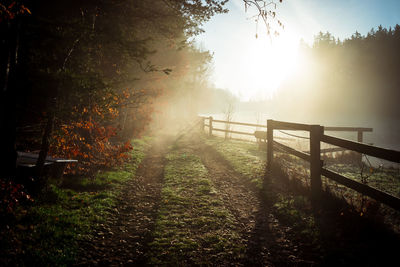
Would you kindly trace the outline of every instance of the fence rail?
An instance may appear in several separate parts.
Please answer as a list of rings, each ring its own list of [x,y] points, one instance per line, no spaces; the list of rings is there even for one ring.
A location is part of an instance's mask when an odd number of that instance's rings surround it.
[[[212,135],[212,131],[218,131],[246,135],[254,135],[247,132],[226,130],[217,128],[214,127],[213,123],[221,123],[235,125],[245,126],[252,127],[267,128],[267,125],[242,122],[229,121],[221,120],[216,120],[211,116],[207,117],[203,116],[198,116],[203,121],[202,125],[202,129],[208,126],[209,130],[209,135]],[[362,143],[363,139],[363,132],[372,132],[374,128],[356,127],[334,127],[324,127],[325,132],[357,132],[357,141]],[[275,121],[277,126],[276,130],[304,131],[309,131],[311,125],[304,124]],[[327,152],[336,152],[332,150],[343,151],[347,149],[339,149],[330,149],[330,151],[328,149],[322,150]],[[286,140],[293,140],[293,139],[281,137],[275,137],[275,139]],[[208,119],[208,124],[204,123]],[[266,137],[267,133],[264,132]]]
[[[354,151],[372,156],[390,161],[400,163],[400,152],[360,143],[348,140],[330,136],[324,134],[324,127],[319,125],[304,125],[291,123],[279,122],[268,120],[267,137],[268,146],[267,157],[268,166],[271,166],[273,161],[273,147],[278,143],[274,141],[273,132],[276,129],[286,129],[303,130],[307,129],[310,133],[310,154],[286,148],[286,152],[310,162],[311,191],[314,199],[318,199],[322,190],[322,186],[321,175],[365,195],[375,199],[395,209],[400,210],[400,199],[387,193],[374,188],[362,183],[355,181],[344,176],[329,170],[323,167],[322,161],[320,156],[321,150],[320,144],[323,142],[348,149]],[[356,132],[363,131],[371,131],[371,128],[353,128]],[[343,127],[330,127],[336,130],[343,130]],[[279,143],[278,147],[284,146]]]
[[[322,175],[331,179],[343,185],[363,194],[371,197],[395,209],[400,210],[400,200],[396,197],[384,192],[353,180],[327,169],[323,168],[322,167],[321,172]]]
[[[237,131],[233,130],[216,128],[214,127],[214,123],[220,123],[245,126],[252,127],[268,128],[267,127],[267,125],[249,123],[241,122],[218,120],[213,119],[213,117],[208,117],[198,116],[203,120],[201,128],[203,131],[207,126],[209,129],[209,135],[211,136],[213,132],[213,131],[229,133],[237,134],[242,135],[253,136],[258,139],[262,139],[266,140],[266,132],[262,133],[265,133],[265,137],[262,136],[261,138],[256,135],[255,132],[251,133],[249,132]],[[276,137],[276,139],[283,140],[288,140],[286,141],[293,140],[293,139],[281,137]],[[208,120],[208,124],[204,121]],[[262,132],[263,131],[256,131],[258,132]]]
[[[321,141],[330,144],[341,147],[358,152],[364,154],[375,157],[383,159],[394,162],[400,163],[400,152],[398,151],[382,148],[365,144],[355,142],[348,140],[325,135],[321,136]]]
[[[294,155],[307,161],[310,162],[310,155],[301,151],[295,149],[288,146],[282,144],[278,142],[274,141],[274,145],[275,145],[280,149],[287,153]]]
[[[267,145],[267,166],[271,168],[273,161],[273,157],[274,147],[280,150],[310,162],[311,191],[313,199],[318,199],[322,191],[322,186],[321,175],[336,182],[383,203],[397,210],[400,210],[400,198],[394,196],[382,191],[351,179],[330,170],[324,168],[320,153],[348,150],[357,152],[393,162],[400,163],[400,151],[382,148],[362,143],[364,132],[372,132],[373,128],[355,127],[325,127],[318,125],[313,125],[271,120],[267,120],[267,124],[265,125],[237,122],[232,122],[220,120],[215,120],[211,117],[202,117],[203,121],[203,131],[205,126],[209,127],[209,133],[211,136],[213,131],[217,131],[248,135],[255,135],[250,133],[214,128],[212,122],[267,128],[266,134],[262,135],[259,131],[257,136],[265,136]],[[291,148],[274,140],[280,137],[274,137],[274,130],[306,131],[310,133],[310,149],[308,153]],[[324,134],[329,131],[338,131],[357,132],[357,142],[331,136]],[[321,149],[321,142],[337,146],[338,148]],[[209,124],[205,124],[205,120],[209,120]]]
[[[239,134],[246,135],[254,136],[254,133],[243,132],[230,130],[219,129],[217,128],[213,128],[213,131],[217,131],[229,133]]]
[[[266,125],[256,124],[249,123],[237,122],[230,121],[230,122],[222,120],[213,120],[213,122],[220,123],[227,123],[235,125],[249,126],[254,127],[261,127],[265,128],[267,127]]]

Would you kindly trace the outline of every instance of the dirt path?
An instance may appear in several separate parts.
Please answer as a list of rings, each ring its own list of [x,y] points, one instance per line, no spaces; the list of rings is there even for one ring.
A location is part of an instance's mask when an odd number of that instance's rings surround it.
[[[190,262],[200,262],[204,258],[216,265],[232,266],[310,266],[324,263],[319,252],[310,244],[303,240],[302,236],[275,217],[274,198],[264,195],[288,190],[284,189],[259,190],[250,179],[235,171],[229,162],[212,147],[200,139],[192,136],[181,136],[177,142],[176,138],[161,139],[154,143],[137,170],[136,177],[128,182],[121,194],[118,206],[113,211],[115,216],[106,220],[97,231],[93,239],[82,245],[81,256],[77,265],[92,266],[149,266],[150,259],[159,257],[161,261],[166,255],[180,266],[191,265]],[[218,220],[208,220],[214,223],[212,227],[205,225],[198,226],[198,219],[207,220],[211,210],[207,203],[218,203],[218,212],[224,211],[230,219],[219,224],[215,224]],[[350,262],[359,262],[361,256],[352,256],[352,242],[348,242],[345,253],[336,249],[336,243],[331,246],[335,249],[329,253],[326,263],[340,263],[340,257],[346,255]],[[235,250],[217,251],[215,244],[219,236],[229,232],[238,239],[227,239],[226,242],[237,242],[242,249],[238,254]],[[165,176],[168,182],[169,167],[173,167],[175,178],[169,184],[170,202],[161,201],[161,193],[168,183],[164,181],[164,169],[167,165]],[[215,190],[199,193],[196,188],[191,190],[179,187],[186,183],[193,187],[196,181],[207,182],[207,178]],[[192,154],[196,157],[201,168],[193,170],[186,157]],[[192,176],[192,185],[188,180],[195,171],[205,171],[204,177],[198,181]],[[183,235],[176,240],[187,241],[192,245],[176,252],[172,247],[179,248],[187,243],[175,241],[179,234]],[[156,227],[155,222],[162,214],[164,224]],[[158,243],[154,246],[154,234],[158,230]],[[173,150],[178,160],[172,160],[171,155]],[[203,213],[194,215],[196,208]],[[211,235],[212,239],[205,239],[205,235]],[[329,221],[331,228],[337,225]],[[195,261],[189,261],[190,254]],[[174,228],[179,223],[179,231]],[[161,243],[166,240],[172,240],[171,242]],[[190,191],[187,198],[184,193]],[[368,250],[372,256],[374,250]],[[170,153],[169,145],[173,144]],[[168,209],[175,206],[176,210]],[[333,228],[333,233],[338,232]],[[360,250],[357,255],[361,255]]]
[[[311,265],[313,262],[302,259],[300,250],[295,243],[291,242],[287,233],[290,229],[281,225],[271,212],[271,205],[260,196],[260,190],[253,185],[244,177],[233,170],[232,166],[211,147],[201,142],[196,142],[193,146],[197,146],[198,153],[207,169],[214,183],[217,188],[219,197],[223,200],[226,207],[236,218],[239,224],[239,230],[243,238],[247,244],[246,249],[247,253],[243,263],[244,265],[259,266],[275,266]]]
[[[106,266],[142,266],[148,263],[146,254],[149,250],[148,245],[151,241],[157,213],[161,198],[161,190],[163,185],[164,169],[166,162],[165,157],[168,151],[168,144],[172,143],[173,139],[155,142],[137,170],[136,178],[129,181],[120,197],[118,207],[114,209],[115,216],[109,219],[98,229],[93,239],[82,246],[82,256],[79,260],[79,265]],[[262,198],[258,189],[239,173],[235,172],[228,162],[211,147],[196,139],[185,137],[184,144],[192,148],[201,159],[217,191],[215,197],[223,201],[225,207],[235,218],[235,231],[239,233],[246,248],[246,254],[242,262],[231,263],[236,265],[253,266],[278,266],[309,265],[313,263],[301,258],[301,253],[295,243],[291,242],[287,233],[290,229],[281,225],[271,212],[271,206]]]
[[[161,138],[151,145],[152,146],[140,165],[136,174],[136,178],[130,180],[121,193],[118,206],[113,210],[115,216],[107,220],[97,231],[94,238],[82,246],[82,255],[78,262],[78,265],[121,266],[137,266],[145,264],[145,255],[147,247],[154,225],[155,218],[160,199],[160,194],[162,186],[165,161],[168,145],[171,141],[171,138]]]

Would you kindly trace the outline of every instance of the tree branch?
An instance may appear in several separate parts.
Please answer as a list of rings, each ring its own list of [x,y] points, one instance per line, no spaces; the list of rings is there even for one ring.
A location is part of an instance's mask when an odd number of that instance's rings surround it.
[[[279,28],[285,29],[283,23],[277,18],[276,13],[277,5],[278,3],[274,0],[242,0],[245,5],[245,11],[247,12],[249,8],[253,7],[257,10],[257,14],[249,18],[256,20],[255,21],[258,27],[258,23],[261,17],[267,29],[267,35],[270,36],[272,31],[275,36],[279,35],[279,31],[270,23],[275,21]],[[279,3],[282,3],[282,0],[279,0]],[[258,33],[256,33],[256,38],[258,37]]]

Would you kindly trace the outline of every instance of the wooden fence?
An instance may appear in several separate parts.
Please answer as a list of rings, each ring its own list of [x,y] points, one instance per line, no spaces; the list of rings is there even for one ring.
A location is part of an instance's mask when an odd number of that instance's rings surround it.
[[[209,136],[214,131],[218,131],[249,135],[255,135],[250,133],[217,129],[213,127],[213,122],[217,122],[256,127],[260,127],[267,128],[266,141],[267,139],[267,165],[270,169],[274,160],[274,146],[288,153],[301,158],[310,163],[311,192],[313,199],[318,199],[322,191],[322,186],[321,175],[336,182],[383,203],[397,210],[400,210],[400,198],[394,196],[369,186],[346,177],[340,174],[324,168],[321,156],[321,142],[340,147],[345,150],[349,150],[393,162],[400,163],[400,151],[382,148],[362,143],[363,139],[363,132],[371,132],[373,128],[337,127],[324,127],[320,125],[314,125],[294,123],[271,120],[267,120],[267,125],[254,124],[238,122],[231,122],[219,120],[215,120],[211,117],[202,117],[202,129],[209,128]],[[310,148],[308,153],[294,149],[274,140],[279,138],[274,137],[274,130],[304,131],[309,132]],[[325,134],[326,131],[350,131],[357,132],[357,142],[331,136]],[[208,120],[208,125],[204,122]]]
[[[220,120],[216,120],[211,116],[208,117],[200,116],[199,117],[201,120],[201,128],[204,132],[206,126],[208,129],[209,136],[212,136],[213,131],[220,132],[237,134],[242,135],[253,136],[256,138],[260,138],[260,136],[254,133],[249,132],[237,131],[232,131],[234,130],[216,128],[213,123],[221,123],[235,125],[246,126],[250,127],[267,128],[267,124],[263,125],[264,124],[258,124],[239,122]],[[336,132],[357,132],[357,142],[363,142],[363,132],[372,132],[373,130],[372,128],[358,127],[324,127],[325,131]],[[344,148],[328,148],[320,150],[322,153],[335,152],[348,150]],[[281,140],[293,141],[294,139],[290,138],[278,137],[274,137],[274,139]],[[259,131],[258,134],[266,133],[264,137],[263,135],[261,138],[267,140],[267,132]],[[285,130],[290,130],[289,128]],[[208,121],[208,124],[205,122]]]
[[[258,138],[255,134],[254,132],[250,132],[236,131],[233,130],[216,128],[213,123],[221,123],[235,125],[246,126],[250,127],[267,128],[267,125],[239,122],[229,121],[219,120],[215,120],[212,116],[208,117],[199,116],[202,121],[201,125],[201,129],[204,131],[207,126],[209,130],[208,132],[210,137],[211,135],[212,137],[213,131],[220,132],[237,134],[241,135],[252,136],[256,138]],[[293,139],[281,137],[275,137],[275,139],[284,140],[295,140]],[[208,120],[208,124],[207,125],[206,120]],[[264,139],[266,138],[262,138],[260,139]]]

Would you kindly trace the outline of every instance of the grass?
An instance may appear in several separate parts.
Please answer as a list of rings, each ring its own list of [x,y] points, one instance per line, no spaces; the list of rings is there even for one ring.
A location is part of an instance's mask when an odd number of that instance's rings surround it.
[[[348,164],[344,164],[336,163],[338,164],[333,164],[328,168],[356,181],[360,182],[364,182],[370,186],[391,194],[395,196],[400,197],[400,173],[398,169],[366,167],[365,165],[364,169],[361,176],[361,168],[362,167]]]
[[[273,211],[277,218],[283,223],[291,228],[298,233],[298,238],[304,241],[306,240],[311,243],[317,243],[320,235],[320,232],[316,224],[314,216],[308,211],[307,212],[307,207],[310,207],[310,201],[306,197],[297,195],[277,194],[275,202],[273,205]]]
[[[392,167],[386,168],[382,166],[378,167],[369,166],[369,160],[361,164],[357,153],[350,153],[348,154],[339,154],[339,158],[331,157],[324,157],[325,167],[326,168],[342,175],[348,178],[367,185],[400,198],[400,173],[398,169]],[[393,209],[376,201],[332,180],[322,176],[321,178],[324,191],[338,200],[344,201],[354,213],[364,216],[366,215],[372,219],[376,219],[383,220],[389,227],[394,229],[399,232],[400,213]],[[285,172],[290,179],[302,185],[303,189],[310,188],[310,179],[309,164],[302,160],[291,155],[281,153],[277,153],[276,159],[282,166],[285,170]]]
[[[325,205],[328,210],[315,210],[304,191],[294,191],[289,180],[302,178],[308,174],[304,169],[308,166],[303,161],[297,160],[292,161],[290,156],[284,154],[276,158],[276,163],[284,160],[288,162],[267,179],[264,183],[259,182],[265,177],[263,168],[265,160],[263,152],[256,151],[256,144],[233,141],[226,141],[219,138],[203,138],[204,142],[216,149],[225,160],[238,172],[251,181],[262,186],[262,191],[273,215],[278,219],[281,225],[287,227],[286,237],[296,243],[302,244],[299,248],[304,258],[331,266],[348,264],[349,265],[377,265],[383,258],[386,263],[394,259],[396,254],[393,248],[397,242],[392,234],[369,220],[364,220],[362,216],[350,210],[329,198]],[[191,185],[179,190],[179,185],[186,183],[188,181],[180,181],[166,192],[166,201],[170,198],[177,200],[170,202],[179,207],[176,212],[173,206],[164,206],[165,211],[170,210],[177,215],[169,217],[170,213],[161,214],[158,226],[160,236],[156,236],[155,242],[163,241],[159,244],[155,243],[151,244],[158,249],[158,253],[165,256],[154,257],[152,263],[156,265],[166,261],[168,265],[215,264],[219,265],[215,260],[204,262],[196,261],[196,254],[188,254],[199,249],[199,240],[192,237],[189,225],[190,219],[185,217],[185,212],[193,211],[191,200],[195,194],[185,194],[196,186]],[[206,216],[198,217],[200,226],[207,229],[210,219]],[[176,162],[174,166],[185,166],[185,157],[189,156],[186,151]],[[214,241],[218,236],[214,235],[210,228],[207,232],[208,241]],[[194,172],[190,170],[188,182]],[[286,166],[291,167],[288,175]],[[176,195],[178,192],[186,192],[182,195]],[[183,258],[188,260],[183,262],[178,260]],[[306,185],[310,182],[304,178]],[[181,151],[176,146],[175,151]],[[176,248],[175,252],[168,250]],[[203,193],[207,193],[206,187]],[[197,194],[201,194],[197,188]],[[179,245],[175,247],[175,241]],[[211,187],[209,192],[213,192]]]
[[[241,258],[245,248],[240,242],[240,236],[235,230],[235,220],[231,213],[223,207],[223,203],[218,197],[213,184],[206,169],[199,158],[189,148],[182,148],[179,144],[175,144],[167,157],[161,203],[158,213],[149,254],[150,265],[213,265]]]
[[[295,194],[286,190],[283,192],[277,192],[271,186],[273,182],[282,184],[282,181],[270,181],[271,183],[264,188],[263,181],[265,174],[266,151],[258,149],[258,144],[254,143],[232,140],[224,140],[221,138],[212,137],[214,138],[204,138],[205,142],[217,150],[223,158],[229,162],[236,171],[246,177],[262,191],[262,194],[272,207],[272,211],[277,218],[284,224],[290,227],[295,231],[300,234],[299,237],[313,243],[317,242],[320,233],[315,223],[313,215],[310,209],[311,205],[310,200],[303,196]],[[303,162],[299,159],[290,166],[295,167],[297,172],[304,169],[304,162],[301,167],[299,165]],[[285,159],[290,163],[291,155],[284,155]]]
[[[133,177],[139,164],[144,157],[150,139],[146,138],[141,140],[133,140],[132,144],[134,148],[130,153],[131,157],[126,165],[110,171],[100,172],[94,178],[79,177],[66,182],[66,186],[58,186],[51,183],[46,193],[29,206],[22,206],[17,210],[14,220],[7,223],[1,243],[1,249],[7,259],[12,261],[8,264],[24,266],[29,263],[30,266],[68,266],[74,263],[80,240],[90,239],[91,233],[96,226],[104,221],[107,217],[112,216],[112,211],[117,201],[117,197],[125,182]]]
[[[230,140],[224,140],[224,139],[215,137],[209,138],[204,137],[204,142],[211,146],[219,152],[221,156],[227,160],[234,169],[237,172],[248,178],[251,183],[255,184],[258,188],[262,188],[262,177],[264,177],[266,157],[265,151],[258,149],[258,145],[254,143],[242,141]]]
[[[383,255],[391,258],[395,256],[390,248],[394,241],[377,245],[382,240],[391,236],[390,240],[394,239],[379,222],[379,215],[376,219],[369,219],[375,206],[369,201],[363,201],[371,210],[371,212],[362,208],[360,213],[351,205],[347,205],[339,199],[326,196],[323,200],[325,209],[317,211],[313,209],[306,190],[309,186],[309,167],[306,162],[290,155],[277,153],[274,161],[277,168],[269,177],[263,185],[262,194],[271,209],[272,214],[278,219],[279,223],[291,229],[287,234],[292,241],[304,244],[305,253],[315,260],[324,262],[330,266],[338,265],[338,257],[347,257],[341,264],[350,263],[347,265],[363,265],[370,262],[376,265],[373,255]],[[237,171],[250,179],[257,181],[256,175],[262,175],[262,168],[256,165],[263,166],[265,159],[264,155],[259,156],[253,150],[256,145],[233,141],[225,141],[220,138],[209,138],[204,141],[215,148],[233,167]],[[389,186],[398,190],[398,170],[368,170],[368,184],[373,185],[379,181],[388,190]],[[330,165],[329,168],[337,168],[337,171],[345,172],[347,176],[356,175],[355,166],[341,165]],[[353,191],[340,185],[339,193],[350,194],[352,198],[361,197]],[[362,239],[370,234],[372,239],[368,241],[368,246]],[[323,178],[325,186],[329,186],[331,194],[334,188]],[[337,243],[344,244],[345,249],[338,249]],[[398,225],[397,221],[387,220],[392,225]],[[366,257],[362,252],[365,248]],[[388,178],[387,174],[395,178]],[[369,213],[365,219],[365,212]],[[360,179],[356,177],[352,179]]]

